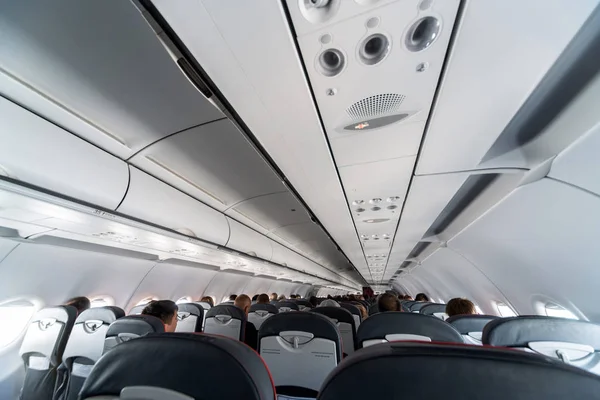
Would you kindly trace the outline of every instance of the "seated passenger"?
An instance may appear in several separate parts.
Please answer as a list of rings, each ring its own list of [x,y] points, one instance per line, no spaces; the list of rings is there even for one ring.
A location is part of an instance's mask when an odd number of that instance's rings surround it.
[[[429,299],[427,295],[423,293],[416,294],[415,301],[422,302],[429,302]]]
[[[340,304],[336,301],[332,299],[326,299],[319,304],[319,307],[341,307]]]
[[[313,307],[317,307],[318,303],[318,300],[316,296],[311,296],[309,299],[309,301]]]
[[[141,314],[153,316],[159,319],[163,322],[165,328],[165,332],[175,332],[177,325],[178,320],[177,315],[178,311],[178,307],[175,302],[168,300],[154,300],[147,304],[143,310]]]
[[[270,296],[270,301],[275,301],[279,298],[278,297],[277,293],[273,292]]]
[[[257,350],[258,338],[258,332],[256,328],[253,323],[247,321],[245,329],[245,337],[244,342],[249,346],[255,350]],[[247,317],[250,310],[251,305],[251,301],[250,297],[244,294],[240,294],[242,295],[237,296],[234,302],[234,305],[239,308],[242,309]]]
[[[296,295],[294,294],[290,294],[290,299],[296,299]]]
[[[467,299],[463,298],[454,298],[447,302],[445,313],[450,317],[457,315],[466,315],[470,314],[473,315],[477,313],[474,303]]]
[[[400,311],[400,304],[396,296],[390,293],[385,293],[380,295],[378,301],[378,308],[379,312]]]
[[[413,300],[412,296],[408,295],[404,295],[403,298],[404,300],[413,301]]]
[[[252,302],[256,302],[259,296],[260,295],[256,294],[252,297],[252,300],[251,298]]]
[[[78,296],[80,297],[75,297],[70,299],[66,301],[64,305],[68,306],[72,306],[76,308],[78,314],[90,308],[91,304],[90,300],[87,297],[83,296]]]
[[[286,300],[286,296],[283,294],[281,294],[278,298],[277,300],[280,301]]]
[[[354,304],[359,310],[361,314],[361,320],[365,320],[368,316],[368,313],[366,309],[363,305],[358,304]]]
[[[235,301],[237,297],[237,295],[235,294],[231,294],[229,297],[229,301]]]
[[[268,295],[264,293],[258,295],[257,299],[256,304],[269,304],[270,300]]]
[[[206,302],[206,303],[210,304],[211,307],[214,307],[214,302],[212,298],[213,297],[207,296],[203,296],[200,301],[202,302]]]

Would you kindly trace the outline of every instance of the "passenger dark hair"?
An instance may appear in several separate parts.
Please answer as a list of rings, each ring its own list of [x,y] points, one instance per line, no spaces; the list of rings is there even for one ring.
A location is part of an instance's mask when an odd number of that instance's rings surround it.
[[[310,304],[314,307],[316,307],[318,304],[318,300],[316,296],[311,296],[309,299]]]
[[[474,303],[467,299],[463,298],[453,298],[447,303],[446,308],[446,313],[449,317],[457,315],[470,314],[477,314],[477,312]]]
[[[214,307],[214,302],[212,298],[213,297],[207,296],[203,296],[200,301],[203,302],[207,302],[212,307]]]
[[[394,311],[400,311],[400,304],[396,296],[390,293],[385,293],[379,296],[378,302],[378,306],[379,312]]]
[[[259,295],[258,294],[257,302],[255,303],[260,304],[268,304],[270,300],[268,295],[264,293],[263,293]]]
[[[91,304],[90,299],[84,296],[78,296],[80,297],[75,297],[70,299],[65,302],[65,305],[75,307],[77,310],[78,314],[90,308]]]
[[[252,298],[251,300],[253,301],[257,301],[257,300],[259,296],[258,294],[255,294]]]
[[[146,305],[142,312],[143,315],[148,315],[153,316],[159,319],[164,323],[165,327],[165,332],[174,332],[177,324],[177,317],[178,307],[174,301],[168,300],[154,300]]]
[[[294,294],[290,294],[290,299],[296,299],[296,295]]]
[[[270,299],[272,301],[274,301],[278,299],[278,294],[274,292],[272,294],[271,292]]]
[[[430,301],[429,300],[428,296],[426,294],[422,293],[418,293],[415,298],[415,301],[426,302]]]

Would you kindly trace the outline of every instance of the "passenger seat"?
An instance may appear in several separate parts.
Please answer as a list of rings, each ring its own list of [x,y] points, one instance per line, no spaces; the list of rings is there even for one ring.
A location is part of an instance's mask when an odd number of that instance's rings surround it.
[[[359,308],[352,304],[348,303],[340,303],[340,306],[345,309],[349,311],[352,315],[355,322],[355,329],[357,330],[360,325],[362,318]]]
[[[107,330],[104,345],[103,354],[104,354],[121,343],[153,333],[164,333],[164,325],[162,321],[155,317],[147,315],[130,315],[119,319],[112,323]]]
[[[299,305],[292,301],[280,301],[275,304],[279,311],[280,312],[298,311],[300,310]]]
[[[412,313],[400,312],[387,312],[383,313],[379,313],[368,318],[362,323],[357,332],[357,344],[358,348],[366,347],[380,343],[403,340],[406,341],[429,341],[459,343],[464,343],[462,336],[456,329],[447,323],[435,317]]]
[[[90,374],[80,393],[80,399],[101,399],[188,400],[192,399],[215,400],[219,399],[275,400],[274,387],[267,368],[257,353],[243,343],[227,338],[208,335],[185,333],[172,333],[165,335],[151,335],[127,342],[115,348],[100,359]]]
[[[277,307],[271,304],[254,304],[250,306],[250,311],[248,315],[248,321],[254,324],[255,328],[258,330],[266,319],[278,313]]]
[[[233,305],[228,305],[220,304],[210,309],[206,314],[206,318],[204,332],[210,334],[216,334],[232,338],[237,340],[244,341],[245,333],[246,316],[241,309]]]
[[[361,351],[348,358],[328,377],[319,394],[318,400],[407,399],[476,399],[499,400],[598,399],[600,391],[600,379],[585,371],[537,355],[503,349],[487,348],[476,346],[411,343],[389,343],[373,347],[367,351]]]
[[[331,320],[324,316],[313,312],[285,312],[270,317],[263,323],[258,333],[258,351],[263,358],[270,370],[277,389],[277,393],[281,395],[314,398],[327,375],[335,368],[342,359],[341,338],[337,328]]]
[[[483,344],[524,349],[551,357],[587,370],[600,375],[600,326],[591,322],[543,316],[519,316],[515,317],[497,319],[490,322],[484,327],[482,338]]]
[[[341,335],[343,348],[342,351],[347,355],[354,353],[356,346],[356,330],[354,318],[349,311],[341,307],[317,307],[311,311],[313,312],[321,314],[331,319],[337,327]]]
[[[480,345],[482,344],[482,333],[485,326],[488,323],[499,318],[500,317],[489,315],[456,315],[449,318],[445,321],[455,327],[463,336],[465,343]]]
[[[176,328],[176,332],[202,332],[204,311],[203,307],[195,303],[183,303],[178,305],[178,311],[177,315],[178,321]]]
[[[77,309],[70,306],[58,306],[43,309],[37,312],[33,317],[26,332],[19,351],[25,365],[25,378],[19,399],[23,400],[52,399],[57,377],[57,368],[61,363],[65,347],[77,316]]]
[[[430,303],[420,308],[419,313],[425,315],[431,315],[443,320],[449,318],[445,311],[446,307],[446,304],[434,303]]]
[[[308,300],[304,299],[295,299],[294,302],[298,305],[299,309],[299,311],[309,311],[314,308],[313,307],[311,303]]]
[[[58,370],[58,376],[54,400],[76,400],[79,392],[92,367],[103,353],[105,338],[109,325],[126,315],[120,307],[108,307],[93,308],[83,311],[76,319],[63,355],[63,361]]]

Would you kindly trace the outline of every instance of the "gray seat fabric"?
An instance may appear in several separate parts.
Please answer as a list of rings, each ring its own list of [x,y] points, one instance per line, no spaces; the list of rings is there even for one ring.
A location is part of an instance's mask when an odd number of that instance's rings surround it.
[[[336,324],[342,339],[342,352],[350,356],[356,349],[356,330],[353,316],[349,311],[341,307],[317,307],[311,311],[317,313],[324,315],[332,320]]]
[[[408,312],[412,311],[410,309],[413,304],[418,303],[415,301],[411,300],[408,300],[401,302],[402,311]]]
[[[219,304],[220,305],[234,305],[234,301],[230,300],[226,301],[225,301]]]
[[[489,315],[456,315],[449,318],[445,321],[455,327],[463,336],[466,343],[478,345],[482,345],[482,333],[485,326],[488,323],[499,318],[500,317]]]
[[[255,304],[250,306],[250,310],[248,316],[248,321],[254,324],[255,328],[258,330],[266,319],[278,313],[278,308],[271,304]]]
[[[600,398],[600,379],[595,375],[541,356],[508,350],[467,346],[412,343],[389,343],[373,347],[367,351],[360,351],[344,360],[325,381],[318,396],[318,400],[408,399],[475,399],[498,400],[594,399]],[[429,374],[423,371],[436,371]]]
[[[120,307],[108,307],[92,308],[84,311],[77,317],[63,355],[63,361],[59,367],[54,400],[76,400],[80,389],[93,366],[103,353],[105,337],[110,324],[126,314]]]
[[[285,312],[270,317],[263,323],[258,333],[258,351],[271,371],[278,393],[283,395],[303,397],[315,397],[323,380],[336,366],[342,358],[341,346],[341,338],[336,326],[328,317],[312,312]]]
[[[434,303],[428,302],[415,302],[409,306],[410,312],[414,312],[415,313],[420,312],[421,308],[425,307],[427,305],[432,304]]]
[[[340,306],[345,309],[349,311],[352,315],[355,323],[355,329],[357,330],[360,325],[362,318],[360,311],[355,305],[348,303],[340,303]]]
[[[176,332],[202,332],[204,311],[203,307],[195,303],[183,303],[178,305],[178,314],[177,312],[178,323],[176,328]]]
[[[247,319],[246,316],[242,310],[236,306],[220,304],[210,309],[206,314],[204,332],[211,334],[215,334],[224,336],[243,341],[245,336],[245,327]]]
[[[482,340],[484,344],[524,349],[562,360],[576,366],[600,375],[600,326],[591,322],[542,316],[520,316],[515,317],[496,319],[486,324],[483,331]]]
[[[420,314],[428,315],[432,315],[441,319],[444,320],[448,317],[445,311],[446,308],[446,304],[434,303],[430,303],[421,307],[419,311]]]
[[[19,351],[25,366],[25,377],[20,397],[21,400],[38,399],[52,399],[57,377],[57,370],[62,361],[63,354],[77,315],[77,309],[70,306],[58,306],[43,309],[37,312],[33,317],[28,327]]]
[[[162,321],[155,317],[147,315],[130,315],[121,318],[112,323],[107,330],[104,342],[103,354],[111,350],[119,344],[153,333],[160,333],[164,332],[164,325]]]
[[[275,391],[267,368],[257,353],[239,341],[211,335],[187,333],[171,333],[163,335],[150,335],[124,343],[118,346],[102,357],[95,366],[85,383],[80,394],[80,399],[101,398],[118,398],[123,389],[142,386],[159,393],[153,398],[167,399],[160,389],[167,389],[194,399],[213,400],[221,399],[268,400],[275,400]],[[136,397],[145,399],[149,397]]]
[[[211,309],[212,307],[209,303],[205,302],[196,302],[194,303],[200,305],[203,309],[204,310],[202,320],[202,328],[203,330],[205,325],[206,315],[207,311]]]
[[[299,305],[292,301],[279,301],[274,305],[278,308],[279,312],[298,311],[300,310]]]
[[[368,315],[371,316],[376,314],[379,313],[378,303],[376,301],[375,303],[369,306],[368,311]]]
[[[298,306],[300,311],[308,311],[312,309],[313,307],[311,303],[308,300],[304,299],[296,299],[292,301],[295,302]]]
[[[144,305],[139,305],[132,308],[129,313],[128,315],[138,315],[142,313],[147,304],[142,304]]]
[[[367,347],[376,344],[390,341],[405,340],[414,340],[444,342],[459,343],[464,343],[462,336],[456,329],[447,323],[435,317],[420,314],[400,312],[386,312],[384,313],[379,313],[368,318],[362,323],[357,332],[357,344],[358,348]]]

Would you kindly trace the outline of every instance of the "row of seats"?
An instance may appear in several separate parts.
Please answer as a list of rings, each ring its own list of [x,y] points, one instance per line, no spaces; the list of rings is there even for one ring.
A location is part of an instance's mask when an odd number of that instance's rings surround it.
[[[480,331],[483,343],[498,346],[515,347],[557,358],[565,362],[596,372],[600,361],[600,326],[587,322],[544,317],[497,318],[486,316],[469,315],[453,317],[446,321],[428,315],[400,312],[387,312],[374,315],[363,321],[356,330],[353,315],[342,307],[318,307],[309,312],[276,312],[270,304],[255,304],[255,312],[263,310],[272,315],[262,321],[258,333],[258,352],[272,371],[274,381],[279,393],[297,396],[315,396],[327,375],[340,363],[344,353],[352,354],[355,350],[387,342],[413,340],[432,342],[463,343]],[[101,355],[135,338],[164,331],[164,324],[154,317],[143,315],[123,316],[123,311],[116,307],[95,308],[83,312],[75,319],[76,312],[72,307],[62,306],[41,310],[33,319],[20,349],[27,371],[21,399],[76,399],[80,388]],[[204,332],[244,340],[246,317],[242,309],[229,305],[217,305],[204,313],[204,307],[194,303],[180,304],[178,331],[200,332],[205,314]],[[342,324],[347,324],[347,329],[342,329]]]

